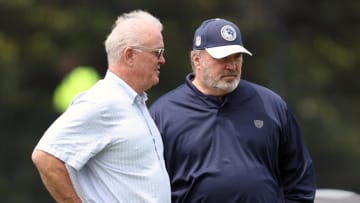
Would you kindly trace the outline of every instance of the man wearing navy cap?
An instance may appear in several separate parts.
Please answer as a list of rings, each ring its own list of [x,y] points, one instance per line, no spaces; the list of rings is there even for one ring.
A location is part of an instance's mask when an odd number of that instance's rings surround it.
[[[240,30],[235,24],[226,20],[217,18],[204,21],[196,31],[194,37],[191,61],[193,72],[188,75],[185,83],[161,97],[150,108],[151,113],[158,127],[163,139],[166,165],[171,181],[173,203],[193,203],[197,202],[216,203],[278,203],[313,202],[315,194],[315,176],[312,161],[304,142],[298,124],[286,103],[281,97],[269,89],[242,79],[241,77],[243,54],[253,55],[243,45]]]

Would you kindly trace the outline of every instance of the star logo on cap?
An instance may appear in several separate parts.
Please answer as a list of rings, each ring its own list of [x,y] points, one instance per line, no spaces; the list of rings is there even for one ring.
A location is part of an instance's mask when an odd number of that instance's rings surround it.
[[[234,28],[230,25],[226,25],[221,28],[221,35],[223,38],[224,39],[228,41],[233,41],[235,40],[237,36],[236,37],[236,32]]]

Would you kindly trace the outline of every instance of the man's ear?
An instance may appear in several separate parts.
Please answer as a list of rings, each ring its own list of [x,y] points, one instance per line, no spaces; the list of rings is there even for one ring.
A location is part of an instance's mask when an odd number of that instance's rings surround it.
[[[134,49],[130,48],[132,47],[128,47],[124,49],[123,52],[122,56],[123,58],[124,64],[125,62],[128,66],[132,66],[134,62],[134,56],[135,58]]]
[[[199,63],[200,59],[200,54],[198,53],[192,53],[191,57],[192,57],[193,64],[196,66],[200,66],[199,65],[200,61]]]

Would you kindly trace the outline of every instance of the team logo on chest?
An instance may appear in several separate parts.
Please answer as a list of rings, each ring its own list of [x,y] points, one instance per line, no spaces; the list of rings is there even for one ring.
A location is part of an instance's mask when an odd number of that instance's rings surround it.
[[[262,120],[254,120],[254,124],[256,128],[262,128],[264,123],[264,121]]]

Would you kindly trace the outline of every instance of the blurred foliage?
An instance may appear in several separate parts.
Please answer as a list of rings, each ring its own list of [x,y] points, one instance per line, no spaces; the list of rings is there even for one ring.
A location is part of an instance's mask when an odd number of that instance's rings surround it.
[[[1,146],[0,202],[53,202],[44,188],[30,158],[31,151],[47,127],[58,115],[52,107],[52,95],[55,88],[64,76],[77,66],[93,66],[104,76],[107,66],[103,43],[114,21],[119,14],[135,9],[145,9],[160,18],[164,25],[164,38],[166,49],[166,63],[161,70],[161,83],[149,91],[150,103],[159,96],[183,82],[186,74],[190,72],[189,52],[191,48],[194,29],[206,18],[221,17],[231,20],[238,24],[242,32],[245,45],[255,56],[245,57],[243,73],[243,78],[262,84],[276,91],[284,98],[295,113],[302,127],[305,139],[313,158],[317,175],[318,186],[322,188],[338,188],[360,192],[360,129],[359,125],[360,106],[360,80],[356,77],[360,74],[358,53],[360,53],[360,1],[355,0],[341,1],[330,0],[308,1],[291,1],[279,0],[275,1],[255,0],[250,1],[228,0],[190,0],[176,1],[158,0],[106,1],[84,0],[73,1],[67,0],[0,0],[0,91],[1,125],[0,132],[4,139]]]

